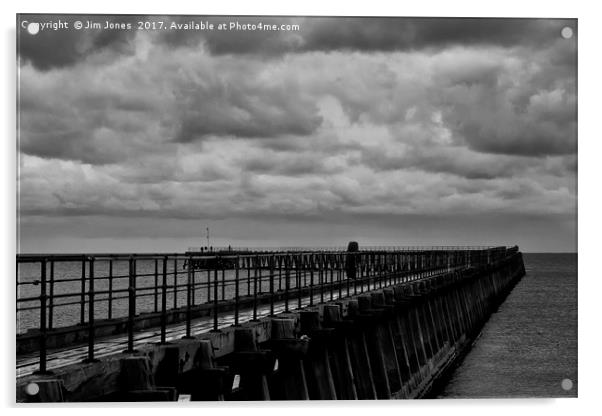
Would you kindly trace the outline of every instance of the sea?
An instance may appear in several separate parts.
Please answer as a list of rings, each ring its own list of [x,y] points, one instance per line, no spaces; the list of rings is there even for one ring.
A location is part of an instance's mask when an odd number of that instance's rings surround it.
[[[512,291],[505,301],[486,323],[470,351],[452,374],[450,379],[437,398],[510,398],[577,397],[578,385],[577,362],[577,254],[523,253],[526,274]]]

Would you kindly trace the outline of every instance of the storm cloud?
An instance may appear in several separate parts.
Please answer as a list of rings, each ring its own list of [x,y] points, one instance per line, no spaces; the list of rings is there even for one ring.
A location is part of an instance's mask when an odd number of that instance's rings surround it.
[[[524,224],[532,237],[524,239],[536,250],[538,231],[558,225],[558,249],[574,249],[574,239],[566,230],[573,226],[576,213],[577,136],[576,21],[555,19],[311,18],[307,17],[95,16],[96,20],[133,23],[140,20],[298,24],[300,30],[274,31],[44,31],[34,36],[19,32],[19,204],[23,247],[40,251],[53,240],[51,223],[60,228],[65,251],[78,239],[94,239],[81,225],[64,228],[68,218],[83,218],[96,225],[124,219],[147,229],[153,221],[173,223],[176,229],[187,229],[183,224],[195,221],[231,229],[225,222],[240,224],[238,236],[222,237],[225,243],[249,242],[263,226],[290,223],[316,231],[316,241],[332,245],[332,239],[356,238],[352,231],[331,232],[322,224],[347,222],[373,242],[398,243],[426,242],[411,222],[432,223],[445,230],[445,241],[429,240],[432,244],[452,244],[452,223],[466,224],[465,216],[479,217],[485,231],[474,239],[483,242],[507,220]],[[144,238],[161,234],[158,227],[130,234],[117,228],[109,235],[97,236],[100,245],[108,238]],[[92,17],[21,15],[20,20],[84,20]],[[385,222],[414,230],[397,241],[386,230]],[[572,26],[575,35],[570,40],[559,36],[563,26]],[[264,245],[282,243],[282,233],[274,231]]]

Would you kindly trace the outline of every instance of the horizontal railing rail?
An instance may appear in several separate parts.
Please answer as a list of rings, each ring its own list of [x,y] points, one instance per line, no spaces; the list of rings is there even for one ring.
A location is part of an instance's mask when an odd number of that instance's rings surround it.
[[[127,352],[133,352],[137,323],[146,312],[159,316],[160,342],[165,343],[169,317],[176,312],[183,314],[187,338],[192,336],[192,323],[203,311],[212,321],[212,331],[219,331],[226,312],[233,315],[233,325],[241,324],[241,310],[245,309],[244,319],[258,319],[260,314],[274,315],[276,309],[287,311],[354,295],[378,288],[419,279],[439,273],[494,263],[517,251],[519,247],[419,247],[368,247],[358,251],[326,250],[252,250],[230,249],[224,251],[206,252],[125,254],[121,253],[75,254],[17,254],[17,339],[38,339],[39,372],[46,373],[47,337],[54,331],[87,331],[88,361],[95,361],[96,331],[116,319],[126,320]]]

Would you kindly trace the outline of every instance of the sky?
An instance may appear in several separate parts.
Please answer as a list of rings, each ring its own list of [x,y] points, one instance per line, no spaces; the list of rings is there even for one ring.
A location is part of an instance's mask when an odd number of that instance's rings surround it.
[[[29,22],[68,21],[70,29],[42,30],[34,36],[23,29],[18,30],[18,252],[180,252],[206,243],[206,227],[210,228],[212,246],[344,246],[353,239],[361,245],[519,245],[524,252],[576,251],[577,229],[577,22],[569,19],[485,19],[181,16],[20,16]],[[137,21],[189,23],[298,24],[298,31],[203,30],[137,30]],[[132,24],[133,30],[73,30],[75,20]],[[572,28],[571,38],[560,36],[564,27]]]

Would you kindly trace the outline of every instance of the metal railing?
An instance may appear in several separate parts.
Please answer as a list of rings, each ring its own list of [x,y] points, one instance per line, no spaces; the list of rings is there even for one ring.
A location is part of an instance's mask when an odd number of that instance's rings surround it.
[[[333,246],[318,247],[314,246],[308,247],[299,246],[281,247],[243,247],[221,246],[197,246],[188,248],[187,253],[219,254],[236,253],[274,253],[297,252],[343,252],[347,251],[347,247],[343,246]],[[418,245],[414,246],[380,245],[368,245],[362,247],[360,251],[407,251],[412,250],[421,251],[474,250],[484,250],[494,248],[497,246],[434,246]]]
[[[39,372],[46,373],[47,338],[57,328],[64,332],[87,330],[87,361],[95,361],[96,333],[100,327],[114,324],[115,319],[126,319],[127,337],[127,352],[133,352],[137,321],[148,318],[147,312],[159,316],[160,342],[166,343],[167,326],[174,321],[174,311],[184,316],[186,338],[192,336],[192,322],[199,317],[212,320],[212,330],[217,332],[226,312],[233,315],[233,325],[239,325],[242,318],[256,320],[260,314],[274,315],[276,307],[284,312],[336,299],[344,298],[368,291],[449,271],[492,263],[518,251],[518,247],[431,247],[427,249],[414,247],[381,247],[353,252],[341,251],[234,251],[210,253],[193,252],[168,254],[149,253],[141,254],[17,255],[17,331],[20,337],[39,339]]]

